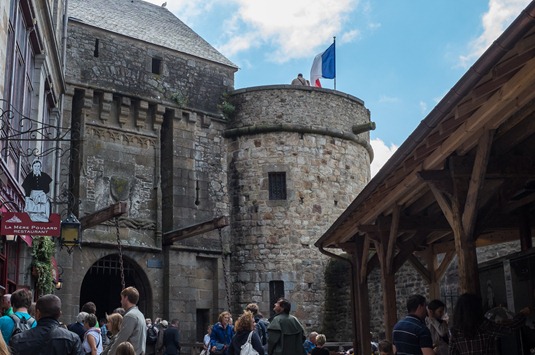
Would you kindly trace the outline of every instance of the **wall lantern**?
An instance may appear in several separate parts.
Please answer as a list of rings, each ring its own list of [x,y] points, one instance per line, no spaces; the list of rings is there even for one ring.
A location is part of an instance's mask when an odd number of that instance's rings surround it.
[[[9,242],[15,242],[17,239],[17,235],[6,235],[5,238],[6,236],[6,241]]]
[[[81,249],[82,236],[81,225],[80,221],[76,217],[71,211],[68,217],[61,222],[60,248],[66,247],[69,254],[73,253],[72,252],[74,247],[77,246]]]

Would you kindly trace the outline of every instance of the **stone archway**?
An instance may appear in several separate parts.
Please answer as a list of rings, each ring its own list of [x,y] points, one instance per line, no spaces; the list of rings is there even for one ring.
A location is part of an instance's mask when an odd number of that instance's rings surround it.
[[[80,290],[80,307],[87,302],[91,301],[95,303],[97,307],[97,316],[99,320],[112,312],[115,308],[121,307],[120,300],[120,293],[122,289],[120,271],[119,254],[110,254],[96,261],[89,269],[85,275]],[[145,315],[151,307],[152,294],[149,287],[146,287],[149,283],[145,274],[141,268],[131,259],[123,255],[123,259],[125,282],[126,287],[133,286],[137,288],[140,294],[140,300],[138,304],[140,311]]]

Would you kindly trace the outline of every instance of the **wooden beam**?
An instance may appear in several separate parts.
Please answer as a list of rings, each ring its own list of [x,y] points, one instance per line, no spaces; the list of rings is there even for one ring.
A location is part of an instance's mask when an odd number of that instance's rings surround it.
[[[392,269],[394,249],[396,241],[398,234],[398,228],[399,224],[401,207],[400,205],[396,205],[393,209],[391,221],[391,226],[389,236],[387,241],[386,260],[386,269],[387,273],[391,273]]]
[[[462,196],[459,188],[454,187],[455,194],[452,200],[453,223],[452,228],[454,235],[455,247],[458,258],[458,270],[460,287],[461,293],[470,292],[468,293],[480,294],[476,246],[474,240],[474,236],[471,234],[467,234],[463,227],[462,220],[462,213],[461,209],[462,204],[461,200]]]
[[[383,301],[384,327],[385,325],[386,338],[391,341],[391,334],[394,326],[397,320],[396,293],[395,288],[395,273],[388,269],[389,262],[387,260],[389,240],[389,235],[385,233],[380,233],[381,242],[374,242],[376,246],[378,256],[380,260],[381,282]]]
[[[429,182],[428,185],[444,215],[446,219],[452,228],[454,223],[453,220],[453,214],[451,204],[445,197],[441,191],[431,182]]]
[[[83,230],[91,228],[104,222],[127,213],[127,206],[126,202],[118,202],[114,204],[87,215],[80,218],[81,228]]]
[[[462,225],[464,230],[467,235],[472,235],[474,230],[475,222],[477,217],[478,203],[478,198],[483,184],[493,139],[494,133],[493,129],[485,132],[479,141],[474,164],[465,203],[464,210],[462,216]]]
[[[451,175],[448,170],[427,170],[425,171],[421,171],[417,174],[420,179],[425,182],[429,183],[433,183],[435,187],[441,191],[445,192],[451,195],[453,192],[453,188]]]
[[[364,241],[362,249],[361,248],[362,253],[360,270],[360,282],[365,282],[363,281],[367,280],[368,270],[367,266],[368,266],[369,253],[370,245],[371,241],[367,236]]]
[[[398,243],[398,247],[399,251],[396,255],[394,259],[393,269],[393,273],[396,273],[401,267],[412,253],[424,242],[426,238],[430,231],[424,230],[420,230],[414,234],[410,240],[404,243]]]
[[[176,230],[168,232],[163,235],[163,245],[170,245],[175,242],[189,238],[197,235],[206,233],[229,225],[229,220],[227,216],[223,216],[221,217],[217,217],[212,220],[203,222],[193,225]]]
[[[397,228],[399,232],[404,232],[411,231],[415,232],[421,229],[426,229],[438,231],[450,231],[452,228],[441,212],[434,215],[421,215],[403,216],[403,218],[399,220]],[[374,234],[381,232],[389,232],[393,227],[391,221],[386,221],[380,225],[370,224],[363,224],[358,226],[359,231],[363,233]],[[377,239],[377,237],[372,237],[373,239]]]
[[[447,252],[441,262],[439,266],[436,270],[437,278],[440,281],[444,275],[448,268],[451,262],[455,256],[456,255],[454,251],[453,250]]]
[[[414,254],[409,254],[408,257],[408,261],[412,264],[415,269],[424,279],[428,284],[430,284],[432,280],[431,273],[419,260]]]
[[[359,276],[363,274],[361,267],[366,264],[368,258],[368,254],[365,250],[365,243],[369,243],[369,239],[357,238],[355,242],[356,246],[355,258],[352,266],[354,267],[352,275],[353,295],[353,302],[354,307],[353,318],[356,338],[354,342],[354,349],[359,349],[355,353],[366,354],[371,354],[370,314],[369,295],[367,276],[363,279]]]

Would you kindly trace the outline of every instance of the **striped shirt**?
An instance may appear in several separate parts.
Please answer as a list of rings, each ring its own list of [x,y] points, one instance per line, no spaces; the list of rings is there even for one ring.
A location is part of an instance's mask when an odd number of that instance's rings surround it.
[[[425,323],[420,319],[413,315],[407,315],[404,319],[400,320],[394,327],[392,335],[393,342],[397,350],[397,355],[417,355],[422,354],[422,348],[428,348],[432,349],[433,345],[431,334]]]

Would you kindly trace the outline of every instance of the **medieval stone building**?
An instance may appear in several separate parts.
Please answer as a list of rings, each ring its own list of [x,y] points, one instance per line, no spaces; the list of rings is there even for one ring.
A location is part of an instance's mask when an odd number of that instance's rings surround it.
[[[182,339],[187,344],[201,339],[207,323],[215,321],[219,312],[229,308],[236,316],[246,304],[255,301],[268,316],[277,297],[285,296],[293,302],[295,312],[309,329],[318,329],[321,325],[324,290],[323,271],[328,258],[313,247],[315,241],[349,204],[370,178],[369,165],[373,154],[367,133],[352,133],[353,126],[369,124],[369,112],[358,98],[330,90],[284,85],[233,90],[235,66],[165,8],[137,0],[70,0],[66,80],[67,86],[63,120],[81,140],[74,142],[73,153],[62,162],[70,169],[70,189],[80,202],[71,207],[84,226],[82,248],[57,253],[63,271],[64,288],[59,293],[64,301],[64,316],[73,320],[81,304],[94,300],[100,316],[118,306],[122,282],[137,287],[141,294],[140,309],[149,317],[178,318],[181,322]],[[126,201],[127,213],[92,225],[83,217]]]

